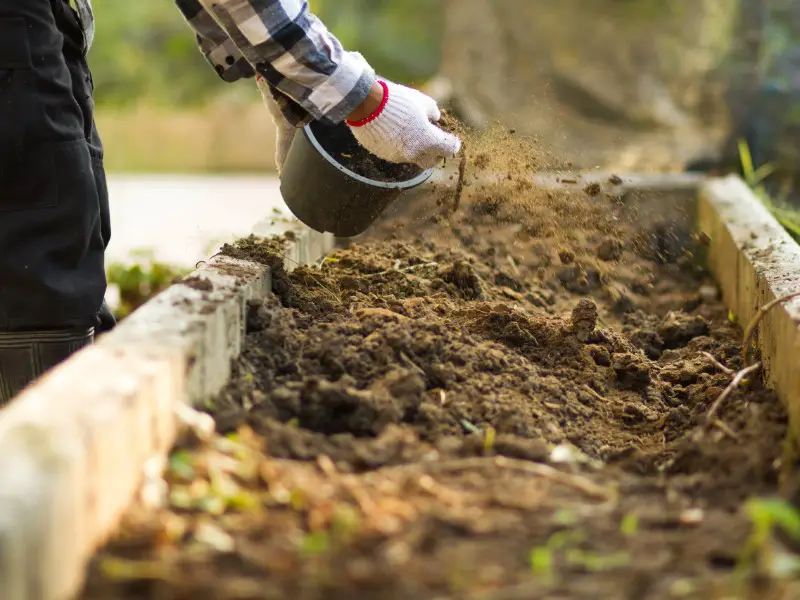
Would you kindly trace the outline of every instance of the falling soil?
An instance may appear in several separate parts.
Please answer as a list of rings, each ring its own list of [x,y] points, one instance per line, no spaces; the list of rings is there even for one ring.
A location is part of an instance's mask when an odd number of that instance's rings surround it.
[[[709,428],[705,416],[740,367],[741,329],[731,321],[714,285],[693,257],[703,251],[688,237],[633,225],[619,199],[598,189],[555,192],[536,188],[521,175],[537,158],[515,152],[504,160],[518,165],[506,182],[488,190],[466,186],[459,211],[446,220],[427,204],[407,207],[378,226],[371,237],[332,254],[321,267],[277,272],[274,296],[249,308],[247,342],[230,382],[210,406],[222,437],[206,443],[186,439],[173,456],[168,474],[172,492],[168,509],[132,511],[121,534],[93,562],[84,599],[424,599],[645,599],[738,597],[736,570],[750,567],[739,555],[752,530],[743,508],[749,499],[776,494],[786,416],[774,394],[754,379],[728,397]],[[248,240],[226,252],[277,265],[273,248]],[[495,169],[499,156],[475,148],[468,173]]]

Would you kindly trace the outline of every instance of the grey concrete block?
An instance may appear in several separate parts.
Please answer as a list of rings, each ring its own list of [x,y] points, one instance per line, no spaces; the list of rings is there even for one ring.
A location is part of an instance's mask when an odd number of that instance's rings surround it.
[[[61,600],[76,592],[83,577],[83,568],[88,557],[86,539],[86,507],[83,496],[85,480],[85,451],[76,430],[62,421],[43,423],[33,420],[27,424],[21,423],[0,435],[0,473],[2,477],[0,488],[0,596],[5,600]]]
[[[745,328],[767,303],[800,291],[800,248],[740,178],[732,176],[710,181],[702,190],[698,213],[698,227],[709,240],[708,266],[720,286],[726,304]],[[787,407],[795,434],[800,433],[800,371],[797,367],[797,357],[800,350],[800,297],[772,307],[761,320],[753,341],[760,351],[760,358],[767,381],[779,395]]]
[[[230,373],[230,361],[241,352],[245,330],[246,305],[248,300],[263,298],[270,288],[270,277],[266,266],[221,256],[209,261],[182,282],[173,285],[134,313],[114,330],[100,339],[97,343],[105,347],[137,351],[147,355],[179,351],[186,363],[188,399],[193,404],[201,403],[217,393],[228,380]]]
[[[188,399],[192,405],[201,406],[220,391],[230,378],[231,362],[240,354],[244,342],[247,305],[249,301],[262,299],[271,289],[271,279],[268,266],[218,255],[181,282],[175,284],[140,308],[114,330],[100,339],[98,343],[106,347],[129,350],[133,348],[146,355],[179,351],[186,362]],[[333,236],[312,231],[293,222],[280,221],[274,225],[262,225],[256,234],[293,232],[294,240],[286,245],[283,264],[289,273],[300,265],[314,265],[333,248]]]

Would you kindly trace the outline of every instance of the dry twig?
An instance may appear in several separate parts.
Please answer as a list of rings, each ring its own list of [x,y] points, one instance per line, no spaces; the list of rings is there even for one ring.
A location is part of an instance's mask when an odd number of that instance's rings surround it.
[[[613,491],[598,485],[583,477],[566,473],[548,465],[499,456],[497,457],[477,457],[439,461],[432,461],[385,468],[379,471],[383,474],[400,473],[408,471],[421,469],[429,472],[442,472],[478,469],[487,466],[530,474],[576,490],[593,499],[609,501],[615,497]]]
[[[798,291],[774,300],[761,307],[751,321],[745,330],[742,347],[742,360],[745,366],[749,361],[751,339],[755,333],[760,322],[772,308],[800,296],[800,291]]]
[[[729,426],[719,419],[715,418],[712,422],[711,425],[717,428],[726,435],[735,440],[739,442],[740,438]]]
[[[454,196],[454,199],[450,214],[455,214],[459,209],[464,186],[467,162],[467,154],[466,143],[463,143],[461,151],[461,155],[458,172],[458,179]]]
[[[431,267],[438,267],[440,263],[432,262],[427,263],[421,263],[402,268],[400,268],[396,265],[389,269],[375,273],[362,275],[360,277],[365,279],[384,275],[392,273],[408,273],[420,268]]]
[[[604,403],[608,403],[608,400],[588,385],[582,385],[583,389],[588,393],[598,400]]]
[[[758,371],[761,367],[761,363],[756,363],[737,372],[730,383],[715,401],[709,410],[706,416],[706,424],[712,424],[719,409],[722,404],[741,383],[749,376]]]
[[[322,281],[309,272],[305,274],[311,279],[321,288],[333,299],[336,304],[343,305],[344,303],[341,297],[332,290],[322,283]],[[299,267],[306,266],[301,263],[281,253],[277,253],[280,257],[287,261],[294,263]]]
[[[331,458],[326,455],[320,455],[317,460],[317,465],[323,473],[330,479],[340,484],[344,490],[348,492],[358,505],[364,514],[370,516],[374,515],[377,509],[375,502],[370,496],[365,489],[350,477],[339,472]]]

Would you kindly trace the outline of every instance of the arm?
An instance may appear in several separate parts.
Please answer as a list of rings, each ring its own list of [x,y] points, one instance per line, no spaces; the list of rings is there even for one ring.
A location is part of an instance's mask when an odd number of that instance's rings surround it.
[[[414,162],[426,168],[435,165],[441,158],[457,154],[462,144],[457,138],[432,124],[440,119],[440,112],[434,100],[414,90],[377,78],[367,63],[356,53],[346,52],[338,41],[316,17],[309,13],[307,0],[176,0],[180,9],[197,34],[204,54],[226,82],[258,74],[262,91],[279,128],[279,150],[289,144],[280,144],[282,127],[288,132],[283,141],[291,140],[291,126],[301,126],[315,119],[334,126],[346,120],[357,140],[368,150],[380,157],[395,162]]]
[[[337,124],[354,114],[370,109],[376,95],[380,104],[380,89],[373,74],[356,58],[344,50],[339,42],[309,10],[306,0],[177,0],[180,8],[197,33],[206,39],[204,53],[223,78],[229,80],[258,73],[276,90],[295,102],[312,119]],[[229,77],[222,74],[245,62],[251,69],[234,73]],[[209,25],[212,20],[217,27]]]
[[[195,34],[201,52],[212,67],[222,80],[230,83],[251,78],[257,74],[255,70],[229,36],[198,0],[176,0],[176,4],[188,24]],[[293,126],[298,127],[306,124],[313,119],[301,106],[285,95],[272,88],[269,91],[281,113],[280,117]]]
[[[255,76],[255,71],[225,32],[202,6],[198,0],[175,0],[178,7],[188,24],[195,33],[200,50],[219,76],[226,82],[233,82],[243,78],[249,78]]]

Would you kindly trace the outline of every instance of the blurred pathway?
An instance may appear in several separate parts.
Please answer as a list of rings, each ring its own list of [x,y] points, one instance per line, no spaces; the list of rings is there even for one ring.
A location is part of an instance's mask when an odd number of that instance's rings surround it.
[[[221,244],[251,233],[256,223],[275,216],[276,208],[285,216],[291,215],[280,197],[278,178],[274,177],[167,175],[108,175],[112,222],[112,236],[107,255],[107,263],[135,261],[135,253],[140,250],[151,252],[155,259],[179,266],[192,266],[214,253]]]

